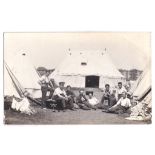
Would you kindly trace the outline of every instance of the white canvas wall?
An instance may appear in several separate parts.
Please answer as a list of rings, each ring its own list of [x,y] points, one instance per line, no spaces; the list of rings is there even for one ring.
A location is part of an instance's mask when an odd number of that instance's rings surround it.
[[[85,86],[85,77],[83,76],[57,76],[53,78],[56,80],[56,83],[63,82],[65,82],[65,86],[69,85],[73,87],[75,87],[84,88]]]
[[[16,56],[13,60],[12,64],[9,65],[11,66],[9,66],[14,75],[18,78],[18,80],[24,88],[28,88],[32,89],[32,88],[36,89],[40,89],[40,87],[38,83],[39,77],[34,67],[31,63],[27,57],[28,56],[17,55],[19,56]]]
[[[85,78],[87,77],[83,76],[73,76],[75,75],[69,76],[61,76],[55,75],[57,76],[53,77],[56,81],[57,83],[61,82],[65,82],[65,86],[70,85],[73,87],[81,88],[85,88]],[[115,88],[113,87],[117,86],[118,82],[123,82],[126,80],[119,78],[113,78],[99,77],[99,88],[105,88],[105,84],[110,84],[110,87]]]
[[[108,78],[104,77],[100,77],[99,86],[101,88],[105,88],[105,84],[109,84],[111,88],[115,88],[118,84],[118,82],[120,82],[124,83],[125,81],[125,79],[123,78],[110,78],[106,77]]]
[[[25,89],[31,94],[33,98],[40,98],[41,96],[41,92],[40,88],[41,88],[39,84],[38,85],[39,77],[34,67],[29,59],[29,58],[26,54],[25,56],[21,53],[17,55],[16,55],[8,62],[6,63],[8,64],[11,71],[17,79],[21,86]],[[9,88],[4,88],[7,89]]]

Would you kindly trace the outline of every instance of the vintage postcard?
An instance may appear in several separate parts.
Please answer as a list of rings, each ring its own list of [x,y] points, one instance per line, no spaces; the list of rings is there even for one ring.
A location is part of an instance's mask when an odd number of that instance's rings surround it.
[[[67,124],[150,124],[152,116],[152,105],[151,101],[152,97],[151,88],[151,34],[148,32],[67,32],[61,33],[57,32],[41,33],[10,33],[4,32],[4,116],[5,114],[4,123],[7,124]]]

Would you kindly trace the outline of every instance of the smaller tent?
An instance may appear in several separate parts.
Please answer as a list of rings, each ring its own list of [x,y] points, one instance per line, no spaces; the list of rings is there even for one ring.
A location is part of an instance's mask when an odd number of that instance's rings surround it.
[[[135,85],[133,91],[133,96],[138,97],[138,100],[141,100],[147,96],[147,95],[151,90],[151,68],[149,64],[148,64],[142,74],[135,83]]]
[[[13,74],[18,80],[18,81],[24,89],[25,89],[31,94],[33,98],[40,98],[41,96],[40,85],[38,84],[39,78],[39,76],[36,71],[34,66],[31,62],[29,57],[27,53],[23,52],[20,52],[16,55],[8,62],[6,63],[8,64],[10,69]]]
[[[11,103],[11,108],[15,110],[16,111],[30,115],[31,114],[35,113],[35,111],[30,107],[30,103],[27,97],[24,96],[26,91],[21,85],[17,79],[11,71],[9,67],[5,62],[4,65],[4,104],[5,102],[4,107],[5,109],[8,105],[9,107],[10,101]],[[7,98],[8,96],[12,98]],[[21,100],[17,100],[17,98],[19,99]]]
[[[19,92],[20,88],[18,91],[17,88],[17,83],[16,85],[15,80],[13,76],[12,76],[10,71],[7,65],[5,63],[4,65],[4,96],[13,96],[13,95],[18,98],[20,98],[22,93],[23,92]]]
[[[136,103],[138,104],[131,108],[131,112],[130,117],[125,118],[131,120],[142,120],[149,121],[150,123],[152,116],[152,101],[151,84],[151,68],[149,64],[148,64],[142,74],[135,83],[133,90],[133,96],[137,98],[134,101],[138,102]]]

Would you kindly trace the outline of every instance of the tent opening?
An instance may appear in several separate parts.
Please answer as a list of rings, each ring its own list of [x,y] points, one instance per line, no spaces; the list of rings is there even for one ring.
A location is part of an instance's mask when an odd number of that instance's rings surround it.
[[[99,76],[86,76],[85,81],[85,87],[99,88]]]

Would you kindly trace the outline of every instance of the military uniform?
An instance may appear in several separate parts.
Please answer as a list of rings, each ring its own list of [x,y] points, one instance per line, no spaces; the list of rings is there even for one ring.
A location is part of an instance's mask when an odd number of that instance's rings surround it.
[[[46,97],[48,90],[50,93],[49,98],[51,98],[53,94],[54,90],[55,89],[51,87],[50,82],[50,81],[46,75],[45,75],[43,76],[42,76],[39,82],[41,86],[42,96],[42,107],[46,107],[46,105],[47,95]]]

